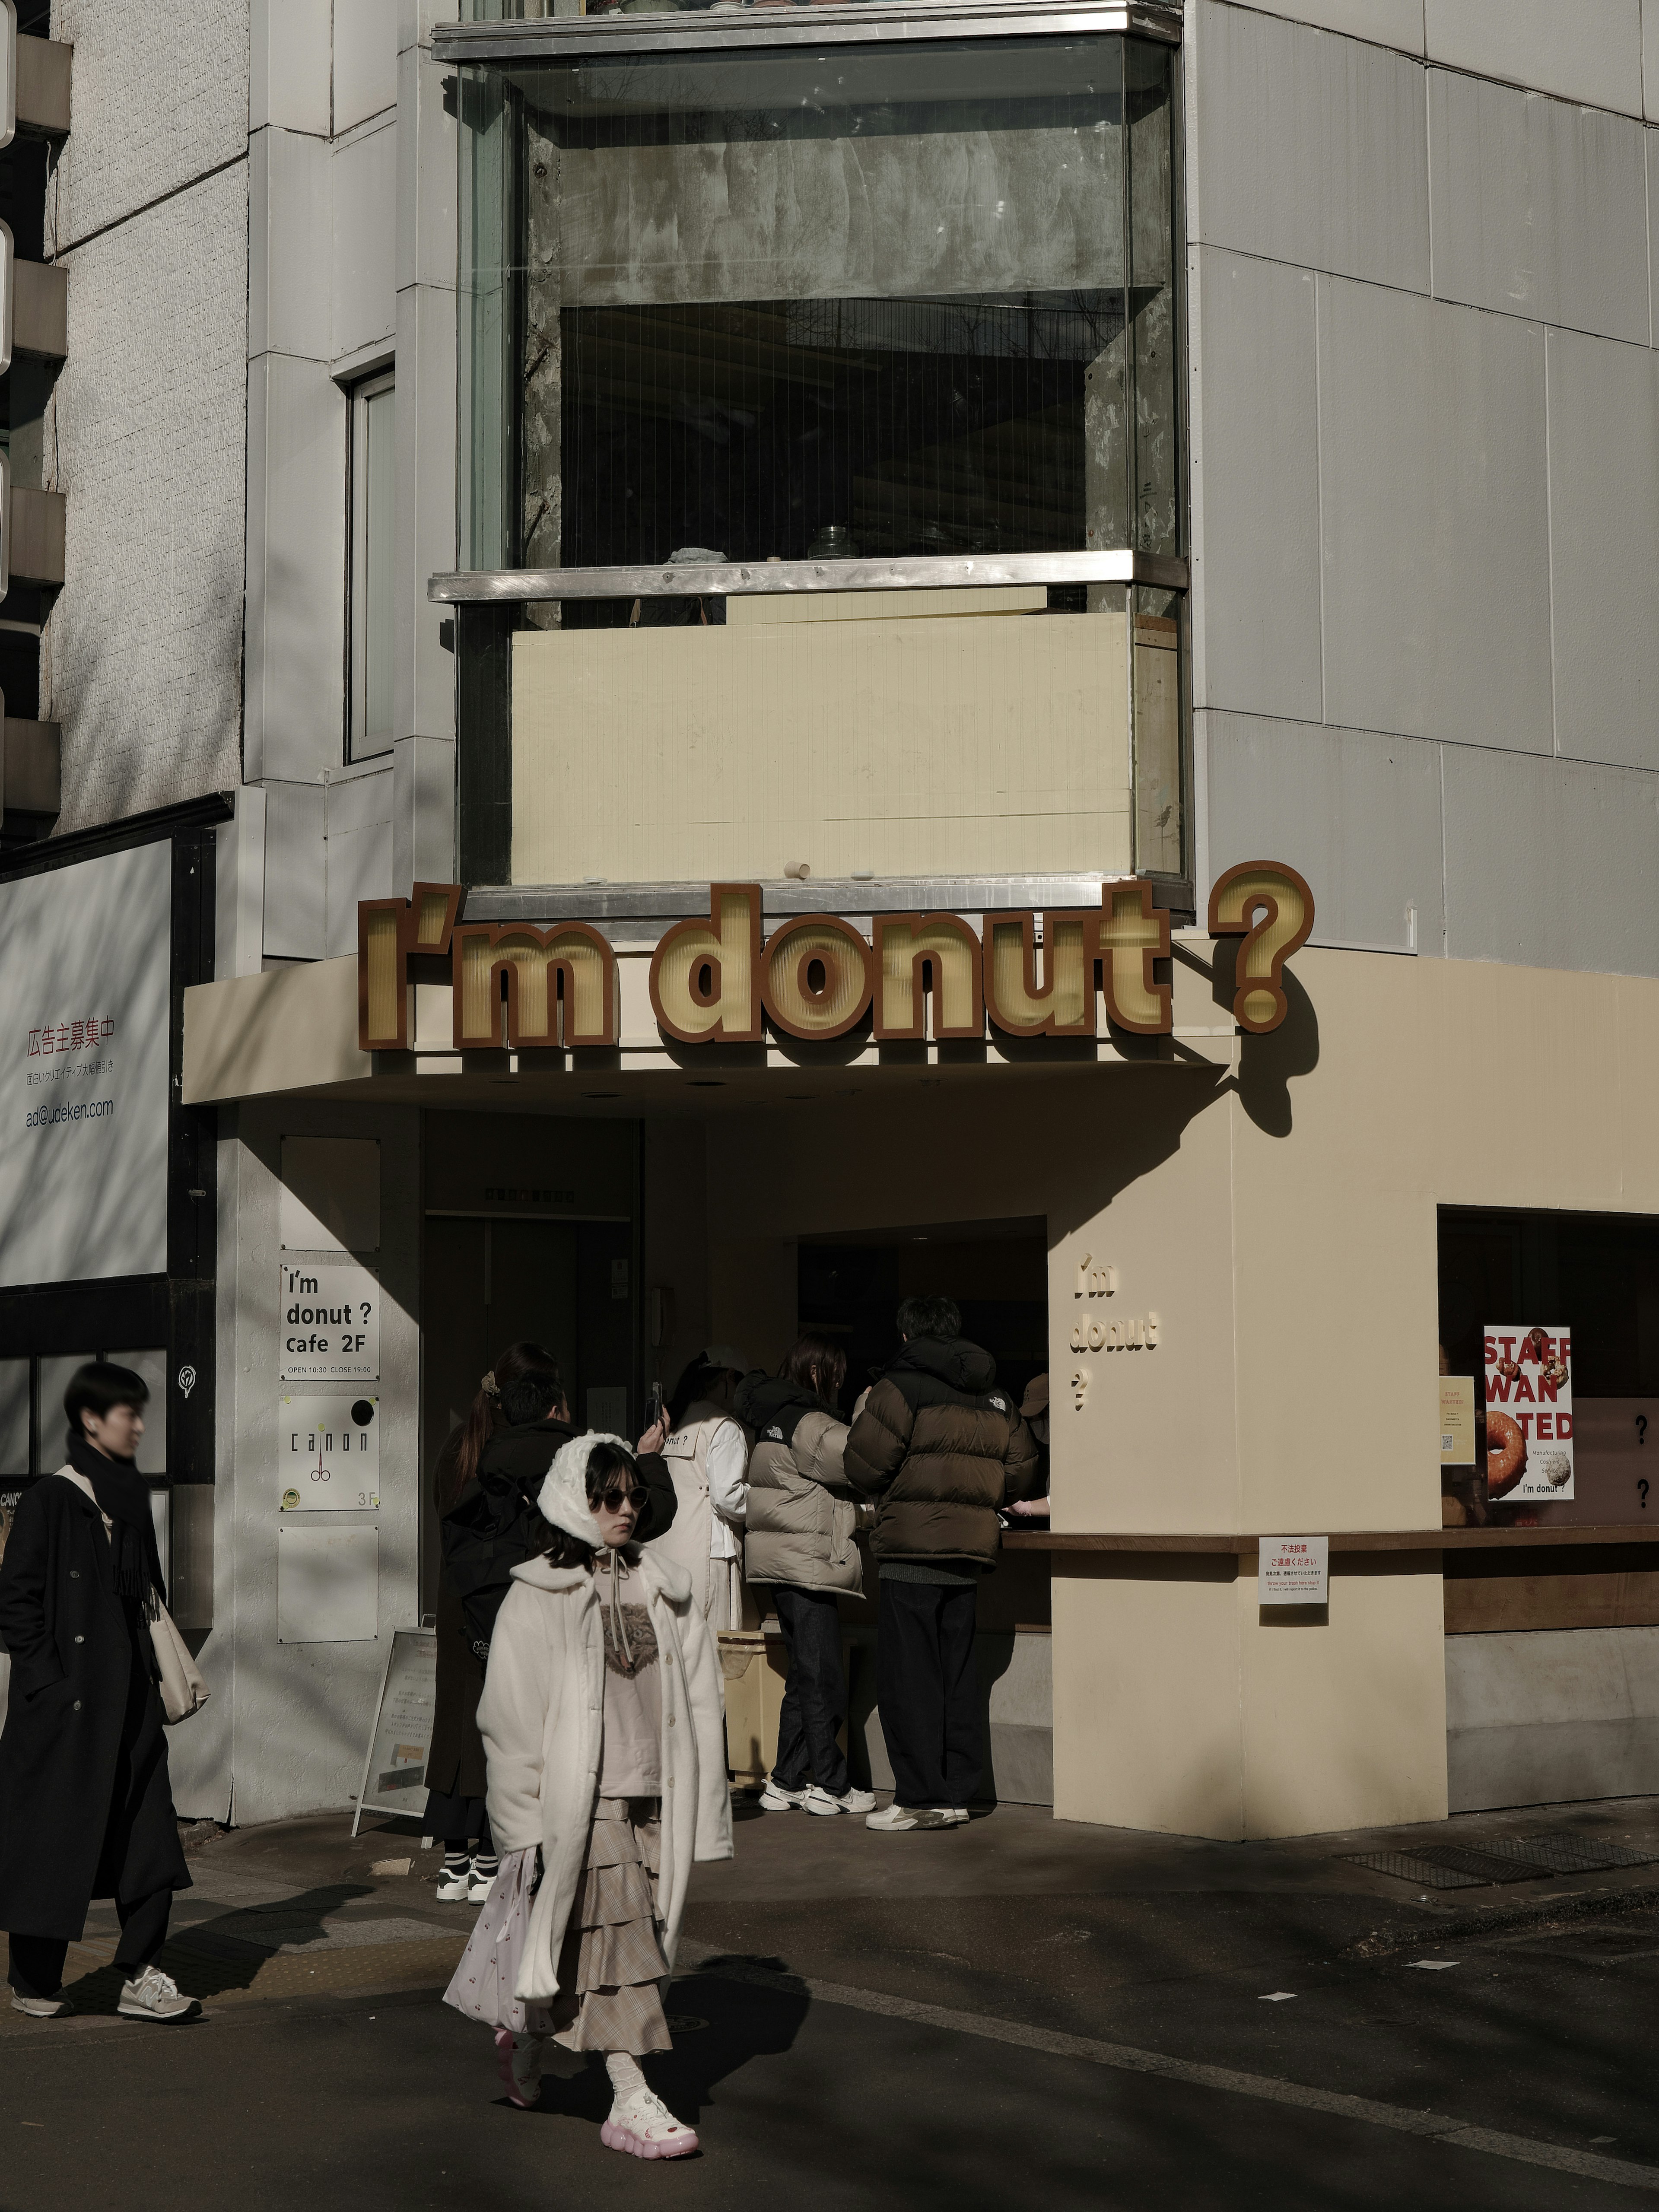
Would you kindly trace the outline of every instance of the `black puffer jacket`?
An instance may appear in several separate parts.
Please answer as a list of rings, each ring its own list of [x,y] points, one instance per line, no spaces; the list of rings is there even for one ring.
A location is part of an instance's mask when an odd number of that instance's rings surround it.
[[[1041,1466],[1036,1442],[1007,1395],[995,1389],[995,1363],[989,1354],[969,1341],[922,1337],[908,1340],[872,1388],[851,1429],[843,1460],[847,1479],[854,1488],[880,1501],[872,1544],[878,1560],[963,1560],[988,1567],[995,1563],[1000,1544],[997,1510],[1009,1500],[1034,1495]]]
[[[475,1718],[495,1615],[510,1587],[513,1568],[546,1549],[552,1537],[535,1504],[555,1455],[577,1431],[551,1417],[538,1423],[497,1428],[481,1456],[477,1474],[451,1506],[453,1469],[463,1431],[453,1431],[440,1453],[434,1476],[442,1554],[436,1622],[436,1689],[433,1737],[426,1778],[428,1787],[455,1797],[480,1797],[485,1794],[485,1761]],[[641,1542],[664,1533],[674,1518],[678,1503],[667,1467],[659,1455],[645,1455],[638,1462],[647,1493],[635,1534]]]

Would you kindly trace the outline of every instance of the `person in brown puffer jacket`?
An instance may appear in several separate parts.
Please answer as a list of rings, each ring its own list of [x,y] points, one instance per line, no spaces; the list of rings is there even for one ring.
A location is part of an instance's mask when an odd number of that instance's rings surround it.
[[[909,1298],[900,1306],[896,1322],[904,1346],[875,1383],[853,1424],[843,1457],[846,1480],[878,1504],[872,1540],[879,1577],[878,1704],[896,1788],[892,1805],[867,1817],[866,1826],[887,1832],[963,1822],[981,1778],[981,1753],[974,1645],[977,1581],[995,1565],[1000,1548],[999,1508],[1030,1494],[1040,1479],[1040,1455],[1030,1432],[1006,1395],[995,1389],[995,1363],[988,1353],[962,1338],[959,1310],[949,1298]]]

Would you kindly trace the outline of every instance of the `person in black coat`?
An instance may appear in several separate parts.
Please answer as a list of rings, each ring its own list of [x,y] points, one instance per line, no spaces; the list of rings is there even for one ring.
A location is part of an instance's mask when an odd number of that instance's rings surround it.
[[[437,1456],[434,1481],[442,1555],[436,1621],[436,1688],[433,1735],[427,1768],[426,1831],[446,1845],[437,1893],[440,1900],[483,1902],[498,1867],[485,1810],[486,1765],[476,1717],[495,1614],[510,1586],[513,1568],[546,1551],[551,1535],[535,1504],[555,1453],[574,1434],[556,1360],[537,1345],[523,1342],[508,1346],[483,1378],[465,1421],[453,1431]],[[659,1426],[638,1441],[640,1473],[647,1492],[638,1525],[647,1537],[661,1534],[672,1522],[678,1504],[670,1473],[659,1454],[664,1434]]]
[[[156,2021],[180,2021],[199,2009],[156,1965],[167,1936],[173,1892],[191,1886],[171,1796],[164,1724],[150,1626],[165,1595],[146,1484],[133,1464],[148,1389],[137,1373],[104,1362],[78,1368],[65,1393],[70,1465],[23,1492],[0,1565],[0,1638],[12,1658],[7,1715],[0,1741],[0,1922],[9,1931],[14,2008],[42,2018],[66,2010],[61,1984],[68,1942],[80,1939],[91,1899],[113,1897],[123,1929],[114,1959],[125,1978],[118,2011]]]

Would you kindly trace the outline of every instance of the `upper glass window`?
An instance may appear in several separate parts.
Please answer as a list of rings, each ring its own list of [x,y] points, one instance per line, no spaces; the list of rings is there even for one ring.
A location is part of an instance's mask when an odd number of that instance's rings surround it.
[[[740,561],[1181,550],[1172,247],[1170,47],[1111,34],[665,52],[470,66],[463,75],[465,289],[471,313],[464,359],[464,565],[476,569],[650,565],[680,556]],[[627,621],[631,602],[565,602],[564,622]]]

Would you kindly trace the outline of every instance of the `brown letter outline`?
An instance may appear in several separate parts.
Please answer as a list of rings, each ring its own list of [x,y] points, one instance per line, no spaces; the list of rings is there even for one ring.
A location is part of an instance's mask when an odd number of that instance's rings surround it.
[[[408,1049],[407,963],[411,952],[442,956],[448,949],[465,894],[461,884],[416,882],[412,901],[401,898],[361,901],[358,906],[358,1044],[363,1052]]]
[[[1265,1035],[1280,1025],[1288,1010],[1281,978],[1285,959],[1307,940],[1314,923],[1315,904],[1310,888],[1299,873],[1285,864],[1261,861],[1235,865],[1223,872],[1212,889],[1206,924],[1211,936],[1243,935],[1237,959],[1233,1015],[1242,1030]]]
[[[1038,991],[1036,975],[1035,914],[985,914],[982,927],[982,974],[986,1007],[992,1023],[1009,1035],[1028,1038],[1042,1036],[1091,1036],[1097,1034],[1097,994],[1095,986],[1095,943],[1098,916],[1089,911],[1068,910],[1044,914],[1044,987]],[[1021,1024],[1012,1020],[1000,1002],[996,976],[996,939],[1017,930],[1020,932],[1023,957],[1023,993],[1027,1000],[1047,1008],[1041,1021]],[[1077,1021],[1060,1021],[1054,1005],[1057,981],[1056,961],[1062,931],[1068,942],[1075,942],[1083,969],[1082,1009]]]
[[[457,1050],[500,1047],[502,1042],[502,1000],[497,978],[507,975],[505,1043],[514,1050],[616,1045],[618,1036],[617,970],[614,950],[599,930],[579,921],[556,923],[543,930],[528,924],[479,922],[458,926],[452,933],[453,985],[453,1042]],[[526,1034],[522,1027],[520,957],[542,954],[546,977],[548,1029],[544,1034]],[[477,943],[492,956],[485,983],[489,1024],[489,1034],[473,1034],[465,1028],[469,943]],[[579,1027],[577,961],[585,951],[597,954],[600,963],[601,1018],[598,1028]],[[564,1007],[561,1036],[560,994]]]
[[[758,1042],[763,1035],[760,984],[762,891],[758,884],[717,884],[710,885],[710,910],[708,918],[694,917],[673,925],[659,940],[650,963],[648,989],[653,1013],[662,1033],[678,1042],[692,1045],[716,1042]],[[709,949],[706,939],[724,938],[723,922],[729,920],[742,930],[745,923],[736,909],[738,902],[746,902],[746,945],[749,985],[745,1026],[728,1025],[723,1013],[705,1027],[684,1025],[665,1010],[662,988],[663,971],[684,940],[700,933],[705,940],[702,958],[695,960],[686,986],[694,1005],[715,1006],[722,997],[722,960],[718,944]],[[714,970],[712,989],[705,997],[696,987],[696,975],[706,963]]]
[[[927,972],[931,968],[934,1040],[982,1039],[984,1032],[984,995],[981,942],[966,921],[956,915],[935,912],[882,915],[873,917],[874,1008],[873,1036],[877,1042],[923,1039],[927,1034],[925,998]],[[907,1023],[890,1024],[884,1019],[889,982],[886,968],[888,937],[903,929],[910,937],[908,989],[911,1017]],[[970,965],[971,1013],[968,1020],[952,1024],[940,1019],[945,995],[943,981],[947,943],[957,945]]]
[[[776,1028],[800,1040],[829,1039],[845,1035],[856,1026],[869,1006],[874,988],[875,969],[871,946],[860,933],[839,916],[811,914],[786,920],[767,941],[760,967],[762,999],[767,1013]],[[842,1018],[809,1026],[785,1011],[774,984],[774,966],[781,959],[793,972],[793,987],[806,1006],[831,1002],[832,981],[828,967],[832,943],[855,955],[862,983],[856,1003]],[[809,988],[805,975],[814,957],[824,963],[827,970],[824,991],[815,994]],[[800,938],[805,939],[792,955],[789,940]]]

